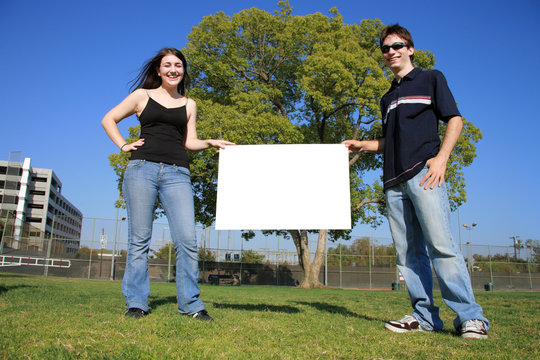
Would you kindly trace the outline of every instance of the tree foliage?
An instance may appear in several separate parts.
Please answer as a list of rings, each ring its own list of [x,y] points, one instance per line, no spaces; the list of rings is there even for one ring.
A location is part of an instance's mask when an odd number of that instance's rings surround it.
[[[169,259],[169,253],[171,258],[171,261],[176,262],[176,251],[172,242],[169,242],[156,251],[157,250],[150,249],[153,254],[154,258],[159,259]],[[199,247],[198,252],[198,260],[202,262],[216,262],[216,253],[206,248]]]
[[[327,262],[329,266],[368,266],[371,260],[371,265],[393,267],[395,264],[395,258],[396,254],[393,246],[383,245],[379,245],[371,241],[371,239],[367,237],[361,237],[353,240],[352,244],[348,245],[342,244],[338,244],[337,247],[332,247],[327,250]]]
[[[151,249],[150,250],[152,253],[154,258],[159,259],[169,259],[169,254],[171,254],[171,258],[174,262],[176,259],[176,253],[173,242],[169,242],[157,250]]]
[[[78,259],[89,259],[91,253],[93,258],[101,256],[100,255],[100,250],[96,249],[91,249],[87,246],[83,246],[78,249],[78,250],[75,256]]]
[[[265,255],[263,254],[257,253],[256,251],[252,250],[243,250],[242,253],[242,259],[243,257],[245,263],[258,264],[262,264],[265,257]]]
[[[215,252],[210,250],[207,248],[199,248],[198,251],[198,260],[201,262],[215,262],[216,260],[216,254]]]
[[[473,266],[474,271],[487,272],[491,271],[495,272],[514,273],[520,273],[528,271],[528,262],[524,259],[511,257],[509,254],[495,254],[491,256],[486,256],[475,254],[473,256],[474,261]]]

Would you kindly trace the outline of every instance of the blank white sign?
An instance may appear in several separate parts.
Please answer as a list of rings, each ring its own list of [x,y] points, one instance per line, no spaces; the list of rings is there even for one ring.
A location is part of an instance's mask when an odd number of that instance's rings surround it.
[[[216,230],[276,230],[299,229],[351,229],[351,220],[348,149],[342,144],[322,144],[320,145],[247,145],[229,146],[219,151],[219,161],[216,222]]]

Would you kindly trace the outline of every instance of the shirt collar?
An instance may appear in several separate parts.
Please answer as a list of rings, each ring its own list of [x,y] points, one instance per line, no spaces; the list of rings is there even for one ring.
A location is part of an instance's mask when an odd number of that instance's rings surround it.
[[[408,80],[413,80],[418,74],[418,73],[422,71],[420,68],[413,68],[409,73],[405,75],[402,79],[403,80],[407,79]],[[392,87],[394,87],[398,85],[398,82],[396,78],[394,78],[392,82]]]

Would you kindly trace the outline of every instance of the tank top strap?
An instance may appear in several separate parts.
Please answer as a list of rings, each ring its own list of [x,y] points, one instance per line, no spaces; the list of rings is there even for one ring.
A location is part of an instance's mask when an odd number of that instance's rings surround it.
[[[148,97],[150,98],[150,96],[147,89],[145,89],[145,91]]]
[[[184,105],[182,106],[186,106],[188,103],[189,98],[186,97],[186,100]]]

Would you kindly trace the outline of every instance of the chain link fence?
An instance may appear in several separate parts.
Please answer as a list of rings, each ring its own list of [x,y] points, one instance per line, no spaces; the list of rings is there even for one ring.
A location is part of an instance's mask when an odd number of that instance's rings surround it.
[[[128,229],[126,219],[83,218],[80,239],[56,235],[54,230],[49,234],[43,234],[30,224],[23,224],[22,231],[16,232],[13,218],[0,218],[0,226],[2,237],[0,244],[0,271],[5,272],[92,279],[122,280],[125,267]],[[253,241],[244,240],[239,231],[217,231],[212,228],[197,227],[199,247],[199,276],[201,283],[232,285],[267,285],[294,286],[300,283],[303,274],[296,252],[281,248],[292,244],[292,240],[274,236],[266,237],[260,233],[255,234],[259,244],[265,242],[265,247],[253,248]],[[351,241],[335,243],[329,242],[319,277],[320,282],[331,287],[373,289],[406,289],[405,285],[395,265],[395,252],[390,240],[365,236],[353,236]],[[540,290],[540,249],[532,247],[515,248],[510,246],[472,245],[468,243],[463,246],[462,251],[471,275],[473,290]],[[155,222],[149,261],[149,273],[152,281],[175,282],[175,256],[167,223]],[[315,248],[317,239],[316,233],[310,241],[310,248]],[[434,287],[438,288],[437,280],[434,275]]]

